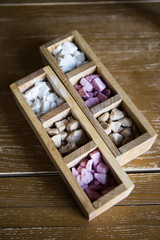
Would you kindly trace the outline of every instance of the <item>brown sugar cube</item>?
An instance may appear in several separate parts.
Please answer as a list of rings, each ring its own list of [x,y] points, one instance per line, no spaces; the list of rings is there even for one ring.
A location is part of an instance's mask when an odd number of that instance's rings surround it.
[[[77,147],[75,143],[67,143],[66,145],[62,146],[59,148],[59,153],[60,151],[61,155],[68,154],[75,150]]]
[[[74,131],[70,133],[66,139],[67,142],[69,142],[77,144],[78,146],[81,145],[85,144],[87,142],[87,138],[83,130],[81,129]]]
[[[49,136],[53,136],[59,134],[59,130],[56,128],[46,128],[46,130]]]
[[[125,128],[125,129],[121,131],[121,135],[125,138],[127,137],[131,137],[132,136],[132,132],[131,128]]]
[[[64,130],[65,130],[65,129],[68,124],[69,123],[67,119],[63,119],[63,120],[55,122],[55,125],[56,127],[59,131],[60,132]]]
[[[123,140],[123,136],[121,134],[117,133],[111,133],[109,136],[113,142],[114,142],[116,146],[120,146]]]
[[[98,121],[101,122],[106,122],[109,118],[109,113],[107,112],[105,113],[104,113],[98,117]]]
[[[121,123],[122,122],[116,121],[115,122],[111,122],[110,126],[113,132],[115,133],[120,131]]]
[[[124,145],[133,140],[134,139],[130,136],[131,137],[125,137],[124,140],[123,140],[121,145]]]
[[[125,127],[132,127],[133,126],[133,122],[131,118],[125,117],[120,120],[122,126]]]
[[[59,148],[61,145],[61,138],[60,134],[56,134],[58,135],[55,135],[52,137],[51,138],[57,148]]]
[[[77,130],[79,127],[80,126],[78,121],[77,120],[73,120],[69,122],[66,128],[68,132],[71,132]]]
[[[116,108],[115,108],[111,111],[110,115],[110,119],[113,121],[119,120],[123,118],[124,118],[124,113],[120,110]]]
[[[61,133],[60,131],[61,141],[64,141],[68,135],[68,133],[64,131],[62,131]]]

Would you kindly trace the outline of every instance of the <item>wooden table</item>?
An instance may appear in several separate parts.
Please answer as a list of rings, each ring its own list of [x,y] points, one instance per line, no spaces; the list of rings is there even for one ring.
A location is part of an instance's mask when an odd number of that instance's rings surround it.
[[[78,30],[84,37],[109,70],[158,132],[160,124],[159,92],[160,80],[160,5],[160,1],[102,1],[98,3],[94,0],[88,2],[84,0],[80,2],[72,1],[22,0],[2,0],[0,4],[0,49],[1,53],[0,60],[1,75],[0,80],[0,141],[0,235],[0,239],[66,239],[100,239],[160,239],[160,190],[159,186],[160,176],[160,155],[158,138],[150,151],[124,166],[126,170],[135,184],[135,188],[130,196],[100,216],[90,222],[86,220],[78,206],[29,126],[17,107],[9,89],[11,83],[37,70],[43,66],[38,49],[40,45],[52,39],[62,35],[74,29]]]

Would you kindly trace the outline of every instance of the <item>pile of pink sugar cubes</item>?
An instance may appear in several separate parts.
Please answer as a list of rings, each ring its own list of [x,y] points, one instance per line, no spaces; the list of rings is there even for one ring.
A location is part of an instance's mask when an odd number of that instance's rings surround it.
[[[83,189],[91,201],[94,201],[108,192],[115,188],[117,184],[115,182],[113,178],[107,165],[103,162],[100,151],[96,150],[92,152],[85,158],[76,166],[71,168],[72,174],[76,177],[77,181],[79,184]]]
[[[92,74],[90,75],[89,75],[80,79],[79,83],[74,86],[82,98],[85,102],[88,107],[89,108],[93,107],[100,103],[105,101],[106,100],[111,97],[111,91],[101,79],[99,74]]]

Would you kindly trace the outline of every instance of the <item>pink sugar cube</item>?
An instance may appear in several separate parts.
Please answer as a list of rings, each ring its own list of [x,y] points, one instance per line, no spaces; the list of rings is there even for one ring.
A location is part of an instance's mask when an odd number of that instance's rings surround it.
[[[86,105],[90,108],[100,103],[99,102],[99,101],[97,97],[92,97],[94,98],[89,98],[89,99],[85,101]]]
[[[93,97],[93,93],[92,92],[88,92],[89,98],[92,98]]]
[[[93,87],[88,81],[87,85],[86,83],[84,87],[87,92],[91,92],[93,89]]]
[[[87,158],[83,159],[82,159],[80,163],[80,166],[85,167],[86,167],[86,164],[88,160]]]
[[[92,80],[100,76],[101,75],[95,74],[91,74],[93,75],[89,75],[85,77],[87,81],[92,82]]]
[[[83,167],[81,165],[79,166],[78,166],[77,170],[78,174],[81,174],[81,171]]]
[[[86,91],[84,87],[80,88],[82,89],[78,89],[80,90],[78,91],[81,97],[85,99],[89,99],[89,95]]]
[[[72,170],[73,175],[76,177],[78,176],[78,173],[75,167],[73,167]]]
[[[107,88],[103,90],[102,93],[108,97],[111,97],[111,90]]]
[[[107,183],[107,175],[106,174],[98,173],[94,173],[94,175],[95,179],[96,179],[101,183],[104,185]]]
[[[103,102],[108,99],[108,97],[102,93],[100,93],[97,95],[97,99],[98,98],[100,102]]]
[[[104,84],[100,78],[94,78],[92,82],[93,86],[93,88],[99,92],[102,92],[106,87],[106,85]]]
[[[80,83],[83,87],[84,85],[84,89],[89,92],[91,92],[93,90],[93,86],[90,84],[91,83],[87,81],[86,78],[82,78],[80,81]]]
[[[96,167],[101,161],[101,155],[99,151],[97,150],[96,150],[92,152],[88,155],[92,158],[90,159],[93,159],[93,167],[96,171]]]
[[[78,84],[77,84],[74,86],[76,90],[78,90],[82,88],[82,86]]]
[[[86,83],[88,83],[87,79],[84,77],[80,79],[80,84],[83,86],[85,86]]]
[[[80,186],[82,187],[84,184],[81,180],[81,176],[79,174],[77,177],[77,181]]]
[[[86,165],[86,169],[87,171],[91,171],[92,169],[93,159],[92,159],[88,160],[88,161]]]
[[[81,170],[81,181],[86,184],[90,183],[93,179],[93,177],[92,173],[88,171],[84,168]]]
[[[101,162],[97,165],[96,169],[97,173],[105,173],[105,175],[108,171],[108,166],[107,166],[102,162]]]
[[[94,151],[89,154],[90,158],[95,159],[101,160],[101,155],[99,150],[96,150]]]

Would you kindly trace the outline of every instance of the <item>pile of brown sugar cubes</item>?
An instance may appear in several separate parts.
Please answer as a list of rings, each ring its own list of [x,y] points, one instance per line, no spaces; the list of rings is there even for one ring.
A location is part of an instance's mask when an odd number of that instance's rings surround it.
[[[68,116],[67,118],[61,120],[54,123],[54,126],[51,127],[46,129],[46,130],[48,134],[51,138],[55,145],[58,149],[62,156],[66,156],[65,155],[70,153],[79,147],[83,145],[88,141],[87,137],[85,133],[81,127],[78,120],[74,119],[72,116]]]
[[[100,124],[103,128],[107,135],[112,139],[116,146],[122,146],[136,138],[140,136],[139,130],[133,122],[131,118],[127,116],[126,112],[122,111],[117,108],[115,108],[110,111],[111,112],[106,112],[99,116],[98,119],[98,120]]]

